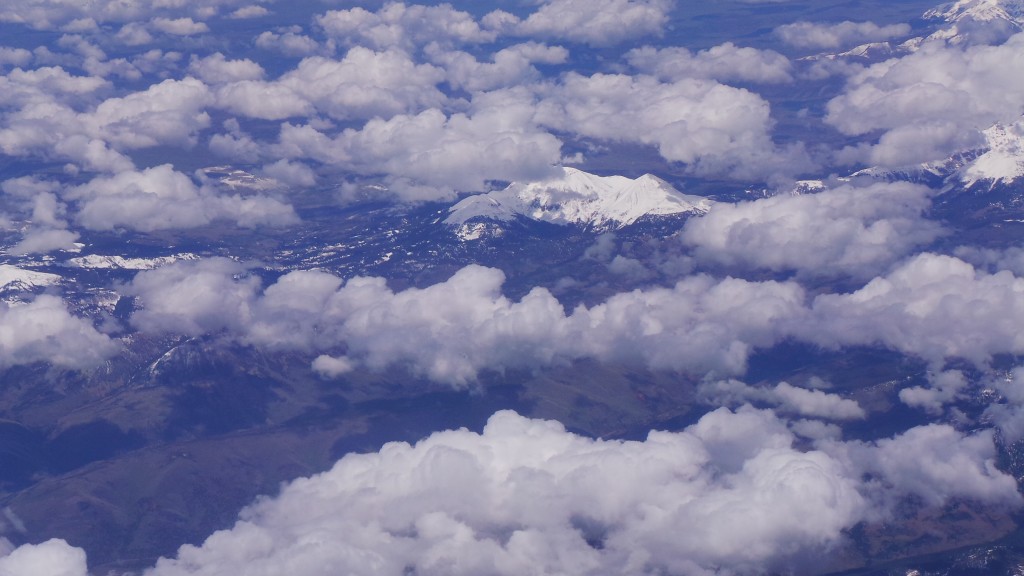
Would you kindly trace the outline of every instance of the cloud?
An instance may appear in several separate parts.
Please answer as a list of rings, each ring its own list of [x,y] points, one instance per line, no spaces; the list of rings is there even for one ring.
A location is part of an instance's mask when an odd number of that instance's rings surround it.
[[[71,250],[76,248],[76,243],[80,236],[78,233],[63,229],[52,229],[45,228],[27,231],[22,238],[8,250],[10,254],[21,255],[39,253],[45,253],[57,250]]]
[[[35,576],[88,576],[85,553],[82,549],[70,546],[65,540],[52,539],[39,544],[29,544],[23,545],[0,557],[0,576],[13,576],[31,574]]]
[[[809,167],[809,161],[798,148],[780,149],[772,142],[770,135],[772,124],[769,104],[754,93],[708,80],[687,78],[665,84],[650,76],[598,74],[589,77],[569,72],[560,83],[542,90],[536,118],[542,125],[592,138],[643,143],[656,146],[664,159],[688,164],[693,172],[702,175],[720,175],[761,180],[780,171],[794,173]]]
[[[209,27],[205,23],[197,22],[188,17],[176,18],[170,18],[158,17],[151,20],[150,24],[152,28],[163,33],[176,36],[191,36],[206,33],[210,31]]]
[[[217,90],[218,105],[236,114],[268,120],[278,120],[320,112],[336,119],[351,119],[388,118],[400,113],[414,112],[441,105],[447,97],[435,86],[444,80],[444,71],[429,64],[416,64],[405,54],[397,51],[377,52],[357,46],[350,50],[341,61],[316,56],[303,59],[296,68],[274,81],[247,80],[225,84]]]
[[[856,401],[818,390],[811,390],[794,386],[786,382],[781,382],[773,387],[753,387],[737,380],[721,380],[702,383],[697,390],[702,402],[718,406],[738,406],[748,403],[763,403],[774,407],[781,412],[808,417],[837,420],[865,419],[866,413]]]
[[[276,496],[260,498],[241,512],[235,526],[212,534],[202,545],[182,545],[175,558],[161,558],[145,576],[211,576],[225,571],[296,572],[309,576],[333,574],[521,574],[525,572],[571,574],[660,572],[699,574],[797,570],[808,561],[821,568],[847,543],[847,532],[862,521],[886,521],[888,507],[912,495],[935,507],[963,497],[1014,508],[1022,503],[1014,479],[994,468],[995,449],[990,430],[966,436],[945,425],[923,426],[873,443],[820,440],[810,449],[800,449],[788,422],[767,411],[744,406],[734,411],[718,408],[681,432],[650,432],[644,441],[591,439],[567,432],[559,422],[528,419],[508,410],[494,414],[479,434],[463,429],[437,432],[414,444],[390,443],[373,453],[347,455],[326,472],[290,482]],[[85,576],[85,553],[53,539],[40,545],[23,545],[0,559],[0,569],[51,576]]]
[[[301,27],[298,31],[286,30],[281,32],[265,31],[259,34],[255,40],[255,45],[261,49],[278,51],[287,56],[299,57],[313,55],[321,50],[320,44],[312,38],[300,33]]]
[[[923,253],[912,258],[885,276],[877,277],[862,288],[849,294],[824,294],[815,298],[813,304],[813,320],[794,330],[805,340],[834,348],[852,345],[881,345],[937,363],[947,358],[962,358],[984,367],[994,354],[1024,354],[1024,340],[1018,328],[1024,319],[1024,280],[1004,271],[991,274],[977,270],[969,264],[951,256]]]
[[[105,335],[99,332],[86,320],[70,314],[61,298],[51,295],[41,295],[26,303],[0,303],[0,367],[46,362],[60,367],[76,369],[93,367],[120,351],[120,346]]]
[[[332,355],[375,370],[400,365],[434,380],[465,387],[482,371],[555,365],[585,358],[646,365],[655,369],[730,374],[742,373],[752,349],[773,345],[780,337],[782,324],[804,314],[804,293],[795,283],[753,283],[735,279],[717,280],[702,275],[685,279],[672,287],[622,293],[590,308],[578,307],[569,314],[547,290],[536,288],[517,302],[500,294],[504,276],[499,270],[470,265],[447,281],[424,288],[393,292],[381,278],[356,277],[345,282],[330,274],[312,271],[290,272],[259,294],[250,278],[237,279],[236,265],[182,262],[151,272],[141,272],[125,290],[139,297],[145,309],[133,316],[132,323],[145,332],[198,334],[227,332],[228,337],[263,347]],[[203,307],[182,302],[180,294],[217,294],[217,304]]]
[[[32,53],[23,48],[0,47],[0,65],[12,65],[22,67],[30,63],[32,59]]]
[[[703,260],[740,268],[757,268],[778,271],[794,271],[813,276],[849,275],[858,278],[871,278],[919,246],[929,243],[941,234],[941,225],[925,219],[923,214],[930,206],[930,190],[922,186],[906,183],[875,183],[864,187],[845,185],[813,194],[783,195],[736,204],[718,203],[704,216],[687,220],[680,235],[684,244],[694,247],[695,255]]]
[[[922,409],[933,415],[938,415],[942,413],[944,407],[951,402],[962,398],[964,390],[968,385],[967,378],[961,370],[947,370],[927,373],[929,387],[917,386],[901,389],[898,396],[904,404]]]
[[[376,453],[348,455],[325,473],[291,482],[276,496],[259,500],[244,510],[234,527],[214,533],[201,546],[184,545],[175,559],[161,559],[146,576],[219,574],[226,566],[245,573],[252,565],[270,573],[296,570],[311,576],[330,573],[519,574],[526,572],[571,574],[659,572],[696,574],[791,571],[808,559],[822,567],[846,539],[846,531],[864,519],[886,517],[876,505],[914,494],[937,506],[959,496],[1012,506],[1021,504],[1013,478],[995,470],[991,433],[964,436],[947,426],[927,426],[875,443],[820,442],[818,450],[798,451],[784,420],[747,406],[734,412],[720,408],[680,433],[651,432],[644,441],[595,440],[571,434],[556,422],[526,419],[510,411],[495,413],[480,434],[464,430],[441,431],[415,444],[390,443]],[[874,480],[860,480],[869,471]]]
[[[1003,249],[980,248],[969,246],[961,246],[954,249],[954,255],[958,258],[970,263],[980,270],[985,270],[991,272],[1006,270],[1017,276],[1024,276],[1024,248],[1013,246]]]
[[[562,47],[546,45],[534,42],[512,45],[496,52],[491,57],[492,62],[481,62],[469,53],[457,51],[445,51],[432,46],[426,50],[433,63],[445,68],[448,82],[454,88],[475,92],[516,86],[539,81],[542,76],[533,63],[556,64],[564,63],[568,58],[568,51]]]
[[[192,55],[188,70],[209,85],[250,80],[259,80],[263,78],[265,72],[259,64],[248,59],[228,60],[222,53],[218,52],[203,58]]]
[[[141,272],[127,289],[149,310],[162,310],[156,321],[141,311],[132,322],[146,333],[215,333],[250,345],[327,356],[374,370],[397,367],[458,387],[471,385],[482,371],[564,365],[582,358],[718,378],[744,374],[750,353],[792,339],[833,349],[849,346],[880,346],[918,357],[940,367],[948,359],[964,359],[984,368],[995,354],[1024,354],[1024,343],[1017,328],[1024,319],[1024,281],[1006,272],[987,274],[954,257],[923,253],[850,293],[826,293],[810,298],[797,283],[689,276],[668,288],[650,288],[616,294],[593,306],[579,306],[569,311],[547,290],[538,287],[516,302],[501,294],[504,275],[496,269],[468,265],[446,281],[424,288],[392,292],[383,278],[357,277],[346,281],[325,272],[293,271],[261,291],[250,278],[223,270],[206,273],[215,287],[208,289],[228,300],[214,307],[224,313],[178,306],[175,294],[197,291],[183,280],[198,275],[193,262],[182,262],[157,272]],[[806,415],[822,415],[835,400],[783,387],[757,399]],[[930,389],[911,389],[902,396],[905,402],[925,408],[955,398],[958,387],[937,378]]]
[[[803,49],[825,50],[847,48],[871,42],[881,42],[908,36],[911,31],[909,24],[895,24],[880,26],[872,22],[859,22],[845,21],[834,24],[825,24],[802,21],[777,27],[774,32],[782,41],[791,46]]]
[[[531,14],[524,20],[504,21],[505,32],[518,35],[576,42],[597,46],[607,46],[651,36],[661,36],[669,18],[668,14],[674,4],[671,0],[546,0],[537,11]]]
[[[792,81],[792,65],[786,57],[774,51],[739,47],[731,43],[725,43],[706,50],[701,50],[695,54],[682,47],[658,48],[647,46],[631,50],[624,55],[631,66],[643,73],[653,75],[663,81],[677,81],[686,78],[704,78],[727,82],[784,83]]]
[[[80,234],[66,230],[68,224],[65,219],[67,206],[57,198],[59,187],[56,183],[37,179],[33,177],[20,177],[0,182],[0,188],[5,194],[21,204],[20,210],[27,218],[22,239],[7,250],[10,254],[21,255],[35,253],[44,253],[56,250],[69,250],[74,248]]]
[[[857,470],[878,476],[868,484],[887,484],[896,493],[910,493],[919,497],[929,506],[937,506],[955,497],[1006,502],[1019,507],[1020,499],[1015,480],[998,470],[995,465],[996,450],[992,430],[984,430],[968,436],[947,425],[931,424],[913,428],[895,437],[868,443],[851,442],[842,447],[833,445],[834,453],[842,451]],[[892,493],[886,490],[871,494],[872,498],[881,500],[880,508],[889,510],[894,503]],[[830,451],[828,447],[818,445],[822,449]]]
[[[329,11],[314,19],[326,35],[346,45],[360,45],[380,50],[395,48],[409,52],[430,42],[448,46],[459,44],[473,44],[494,41],[497,36],[495,32],[482,29],[469,13],[457,10],[448,4],[429,6],[399,2],[389,2],[377,12],[370,12],[362,8]]]
[[[156,18],[163,19],[187,20],[191,17],[206,19],[221,10],[248,5],[248,0],[196,0],[185,2],[174,0],[151,1],[139,0],[98,0],[87,3],[68,0],[24,0],[13,3],[5,3],[0,9],[0,22],[22,23],[36,29],[49,30],[82,27],[82,23],[91,21],[95,25],[101,23],[122,23],[137,22]],[[171,26],[183,26],[179,23]]]
[[[990,385],[998,395],[986,409],[983,414],[983,419],[998,428],[1006,442],[1012,444],[1024,439],[1024,367],[1018,366],[1006,373],[991,378]]]
[[[85,115],[82,119],[87,131],[120,148],[141,148],[159,145],[173,145],[188,147],[195,145],[197,132],[209,126],[209,117],[204,108],[214,101],[208,87],[196,78],[187,77],[181,80],[167,80],[151,86],[144,91],[132,93],[123,97],[109,99],[99,104],[93,112]]]
[[[74,217],[77,223],[91,230],[127,229],[148,232],[159,230],[194,228],[216,221],[228,221],[242,227],[275,226],[295,224],[298,220],[291,206],[273,198],[263,195],[219,194],[211,188],[198,186],[186,175],[175,170],[169,165],[162,165],[140,171],[125,171],[112,176],[100,176],[84,184],[66,189],[64,195],[78,204],[78,210]]]
[[[213,103],[213,96],[203,82],[190,77],[179,80],[166,80],[141,91],[96,102],[95,92],[110,85],[103,78],[70,76],[61,68],[46,68],[28,72],[14,70],[6,77],[12,93],[9,102],[13,110],[5,115],[0,126],[0,151],[15,156],[57,157],[70,160],[89,170],[103,172],[118,172],[131,169],[135,166],[123,151],[164,145],[190,147],[196,143],[198,132],[208,127],[210,119],[204,108]]]
[[[255,5],[249,5],[237,9],[229,14],[227,18],[236,19],[247,19],[264,17],[270,14],[270,12],[266,7]]]
[[[376,118],[369,121],[360,129],[346,129],[333,138],[310,126],[283,125],[278,143],[273,148],[275,156],[291,159],[312,159],[329,166],[369,176],[387,175],[384,180],[392,194],[406,200],[454,199],[457,192],[486,190],[488,181],[535,180],[548,175],[561,156],[561,141],[532,124],[533,109],[529,99],[517,91],[498,91],[477,96],[466,113],[455,113],[448,117],[438,109],[429,109],[414,115],[396,115],[387,120]]]
[[[132,315],[131,323],[145,332],[171,332],[192,336],[229,330],[241,330],[251,319],[251,307],[258,285],[258,279],[245,275],[245,268],[234,261],[224,258],[211,258],[162,267],[137,276],[123,290],[128,296],[142,296],[143,307]]]
[[[826,121],[846,135],[866,135],[881,132],[880,142],[872,148],[848,149],[840,159],[848,161],[869,161],[888,167],[940,159],[965,147],[980,145],[984,142],[979,131],[1001,121],[1011,122],[1019,118],[1024,109],[1020,104],[1024,89],[1024,74],[1007,74],[1007,70],[1024,69],[1024,34],[1018,34],[1000,46],[974,46],[966,48],[952,48],[940,43],[926,43],[917,51],[905,57],[876,64],[850,77],[844,93],[828,101]]]

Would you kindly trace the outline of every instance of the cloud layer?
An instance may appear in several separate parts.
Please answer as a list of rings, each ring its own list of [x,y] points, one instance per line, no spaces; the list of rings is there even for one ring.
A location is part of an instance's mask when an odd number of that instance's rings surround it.
[[[345,456],[329,472],[292,482],[276,497],[261,499],[243,511],[235,527],[213,534],[202,546],[183,546],[175,559],[162,559],[146,576],[214,575],[227,569],[244,574],[291,572],[312,576],[320,574],[416,574],[633,573],[649,570],[682,573],[759,572],[766,569],[787,570],[797,558],[824,561],[844,543],[847,530],[862,520],[887,516],[879,504],[912,495],[937,505],[958,497],[1017,506],[1021,502],[1012,478],[994,470],[991,434],[964,436],[947,426],[927,426],[875,443],[824,441],[808,452],[794,449],[796,437],[776,415],[745,406],[736,411],[717,409],[681,433],[653,432],[642,442],[593,440],[572,434],[555,422],[526,419],[510,411],[495,414],[480,434],[462,430],[439,432],[413,445],[394,442],[377,453]],[[874,480],[860,480],[868,472]]]

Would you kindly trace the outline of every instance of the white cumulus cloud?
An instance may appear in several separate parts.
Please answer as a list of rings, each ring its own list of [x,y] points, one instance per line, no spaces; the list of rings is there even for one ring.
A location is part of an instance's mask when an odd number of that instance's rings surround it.
[[[826,121],[848,136],[881,133],[878,145],[848,148],[840,158],[847,161],[863,161],[878,165],[896,166],[941,159],[954,151],[984,143],[979,131],[1001,121],[1010,122],[1018,119],[1024,111],[1024,34],[1018,34],[1000,46],[949,47],[942,43],[927,43],[910,55],[876,64],[849,78],[845,92],[828,102]]]
[[[802,274],[824,276],[840,274],[863,278],[871,278],[918,247],[935,239],[942,228],[922,215],[930,205],[930,190],[922,186],[905,183],[874,183],[864,187],[845,185],[813,194],[783,195],[735,204],[717,203],[707,215],[686,221],[681,237],[684,243],[693,247],[698,258],[731,266],[779,271],[798,271]]]
[[[803,21],[781,26],[775,29],[775,34],[785,43],[798,48],[807,49],[841,49],[872,42],[881,42],[908,36],[911,30],[908,24],[895,24],[880,26],[870,21],[860,22],[845,21],[833,24],[814,23]]]
[[[243,511],[234,527],[215,533],[200,546],[184,545],[174,559],[162,559],[146,576],[215,575],[228,568],[237,573],[369,574],[414,572],[418,574],[633,573],[650,570],[678,573],[787,571],[798,556],[824,562],[846,540],[845,531],[864,519],[886,517],[877,504],[914,494],[935,505],[959,496],[1016,506],[1020,503],[1013,478],[993,469],[994,449],[990,433],[966,437],[947,426],[927,426],[875,444],[821,441],[819,450],[798,451],[784,421],[748,406],[734,412],[723,409],[707,414],[696,424],[678,433],[651,432],[645,441],[592,440],[566,432],[559,423],[526,419],[512,412],[497,412],[479,434],[465,430],[438,432],[414,445],[392,442],[376,453],[347,455],[326,473],[292,482],[276,497],[261,499]],[[860,480],[869,471],[875,480]]]

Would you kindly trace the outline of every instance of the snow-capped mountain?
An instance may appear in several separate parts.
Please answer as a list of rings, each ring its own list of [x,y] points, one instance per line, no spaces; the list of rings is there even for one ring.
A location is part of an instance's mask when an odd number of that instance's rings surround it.
[[[91,254],[69,259],[66,264],[74,268],[100,269],[150,270],[181,260],[196,260],[200,257],[191,253],[182,253],[177,255],[149,258],[134,258],[115,255],[105,255]]]
[[[37,288],[49,286],[57,284],[62,280],[61,276],[53,274],[27,270],[8,264],[0,264],[0,292],[25,291],[29,291]]]
[[[1024,0],[960,0],[953,3],[944,4],[927,11],[922,15],[922,19],[934,22],[931,33],[895,42],[882,41],[863,44],[842,52],[819,54],[800,58],[807,61],[828,60],[846,60],[876,62],[905,55],[915,51],[927,42],[939,42],[959,46],[975,44],[999,44],[1014,34],[1024,30]]]
[[[1024,30],[1024,0],[958,0],[957,2],[943,5],[927,11],[923,16],[926,20],[936,20],[949,24],[927,37],[927,40],[939,40],[955,45],[969,44],[978,42],[985,43],[994,43],[1004,40],[1013,34]]]
[[[633,179],[622,176],[599,176],[566,166],[560,175],[543,181],[528,183],[513,183],[503,190],[468,197],[453,206],[444,222],[449,225],[461,227],[473,221],[511,221],[521,217],[556,224],[574,224],[600,229],[615,229],[631,224],[644,217],[707,212],[713,203],[706,198],[682,194],[664,180],[649,174]]]
[[[952,23],[968,20],[979,22],[1006,21],[1019,24],[1024,22],[1024,3],[1020,0],[960,0],[956,2],[942,5],[925,12],[924,19],[939,19]]]
[[[1024,176],[1024,119],[1009,125],[998,124],[983,131],[988,150],[958,170],[959,178],[968,188],[983,182],[1009,184]]]
[[[1012,124],[997,124],[981,132],[986,140],[982,147],[958,152],[943,160],[894,169],[870,168],[857,172],[852,176],[870,176],[878,179],[915,181],[946,189],[959,188],[968,189],[991,188],[997,185],[1009,185],[1024,179],[1024,118]]]

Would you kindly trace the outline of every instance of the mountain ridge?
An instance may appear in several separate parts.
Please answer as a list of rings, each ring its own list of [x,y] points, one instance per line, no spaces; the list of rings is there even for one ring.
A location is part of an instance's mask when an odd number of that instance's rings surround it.
[[[617,229],[632,224],[646,216],[665,216],[691,213],[702,214],[711,209],[712,201],[702,197],[683,194],[665,181],[649,173],[633,179],[618,175],[599,176],[566,166],[561,175],[541,181],[526,183],[514,182],[504,189],[468,197],[452,206],[443,223],[459,228],[478,222],[508,222],[521,218],[563,225],[577,225],[598,229]]]

